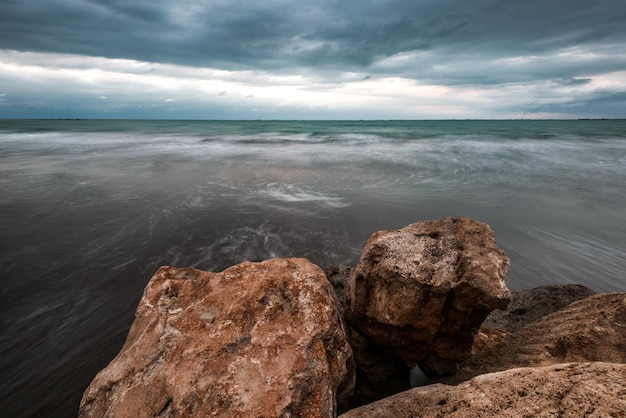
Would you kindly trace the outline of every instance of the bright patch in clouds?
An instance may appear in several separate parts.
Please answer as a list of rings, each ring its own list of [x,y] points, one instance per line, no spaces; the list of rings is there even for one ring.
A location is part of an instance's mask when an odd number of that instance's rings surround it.
[[[125,109],[131,111],[136,107],[175,102],[179,105],[198,109],[204,106],[240,109],[242,117],[252,117],[252,107],[256,115],[261,110],[271,113],[279,108],[283,114],[295,113],[323,109],[356,112],[362,112],[364,116],[382,115],[388,117],[418,117],[413,111],[428,106],[428,116],[437,116],[437,102],[445,102],[446,95],[452,93],[449,88],[419,84],[413,80],[395,77],[363,80],[364,76],[357,80],[338,82],[299,75],[284,75],[255,71],[228,71],[163,64],[146,63],[128,60],[11,52],[0,52],[0,77],[7,82],[5,88],[11,85],[27,85],[32,83],[34,76],[40,93],[36,101],[43,106],[58,102],[70,91],[72,95],[97,97],[110,103],[111,109]],[[449,104],[443,103],[440,111],[449,112]],[[204,116],[211,119],[212,114],[208,112]]]
[[[591,93],[596,89],[621,89],[626,92],[624,71],[594,76],[586,84],[556,85],[536,81],[504,84],[493,88],[470,85],[436,85],[429,78],[424,82],[406,77],[344,73],[325,77],[294,74],[274,74],[262,71],[227,71],[216,69],[60,54],[26,53],[0,50],[0,77],[3,92],[0,112],[12,104],[13,97],[21,98],[18,106],[39,107],[45,116],[45,109],[77,104],[83,100],[81,112],[88,117],[103,113],[109,116],[132,117],[147,106],[153,108],[176,102],[177,108],[164,108],[158,117],[185,117],[184,111],[197,118],[256,118],[261,112],[264,117],[287,118],[291,117],[404,118],[444,118],[519,117],[521,113],[513,110],[530,102],[535,105],[574,103],[576,94]],[[536,58],[510,59],[504,67],[514,62],[524,65]],[[18,90],[36,89],[38,93],[30,96]],[[542,112],[542,116],[564,116],[559,113]],[[88,101],[89,96],[101,99],[96,105]]]

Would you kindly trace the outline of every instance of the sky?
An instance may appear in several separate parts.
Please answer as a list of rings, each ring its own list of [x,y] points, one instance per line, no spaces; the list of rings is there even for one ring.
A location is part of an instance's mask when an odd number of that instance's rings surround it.
[[[0,118],[291,119],[476,119],[544,118],[626,118],[626,0],[254,0],[0,0]]]

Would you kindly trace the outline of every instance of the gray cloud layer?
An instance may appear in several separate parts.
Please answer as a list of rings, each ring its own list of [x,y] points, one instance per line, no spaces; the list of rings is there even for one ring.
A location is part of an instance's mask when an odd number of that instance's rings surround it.
[[[302,2],[268,0],[263,2],[239,0],[201,2],[195,1],[129,0],[4,0],[0,17],[0,48],[5,49],[69,53],[224,68],[303,66],[346,69],[365,68],[382,58],[406,51],[440,50],[444,53],[476,54],[490,56],[509,56],[535,54],[581,45],[623,46],[626,39],[626,7],[623,0],[528,0],[523,2],[510,0],[364,1],[322,1],[307,5]]]
[[[232,70],[252,70],[286,74],[321,74],[329,79],[338,73],[352,72],[373,77],[396,76],[444,86],[467,85],[487,86],[537,80],[558,85],[584,85],[595,74],[626,70],[626,3],[622,0],[471,0],[390,0],[324,0],[308,3],[290,0],[214,0],[210,1],[118,0],[4,0],[0,17],[0,49],[8,50],[63,53]],[[623,105],[623,91],[607,91],[607,99]],[[598,91],[591,102],[603,95]]]

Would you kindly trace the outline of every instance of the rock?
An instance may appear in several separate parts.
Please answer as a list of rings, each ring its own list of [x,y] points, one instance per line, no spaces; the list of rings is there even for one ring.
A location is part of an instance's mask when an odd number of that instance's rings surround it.
[[[458,364],[470,354],[474,338],[485,317],[495,308],[505,309],[512,297],[504,282],[509,263],[508,258],[496,244],[491,230],[486,224],[465,218],[445,218],[440,220],[420,222],[395,231],[378,231],[368,240],[349,284],[347,295],[349,308],[347,314],[349,321],[362,333],[379,345],[392,348],[410,368],[419,363],[422,368],[438,374],[455,372]]]
[[[475,339],[471,354],[474,358],[482,355],[482,353],[502,342],[512,333],[523,327],[563,308],[573,302],[595,294],[592,290],[581,285],[569,284],[571,285],[548,285],[530,289],[513,291],[511,302],[506,310],[496,309],[489,314],[481,326]]]
[[[361,334],[353,327],[348,324],[349,338],[350,344],[352,348],[357,369],[355,391],[351,406],[355,407],[376,401],[399,392],[410,389],[410,370],[404,363],[392,350],[378,345]]]
[[[218,273],[163,267],[155,274],[146,287],[125,345],[115,359],[95,377],[81,400],[79,417],[174,417],[209,416],[235,417],[262,416],[300,416],[333,417],[350,396],[354,383],[354,366],[337,300],[321,269],[303,259],[279,259],[256,263],[245,262]]]
[[[352,407],[359,406],[376,401],[399,392],[409,389],[409,369],[404,363],[391,349],[380,346],[369,339],[353,327],[346,320],[349,342],[352,348],[356,365],[356,380],[354,396],[351,403]],[[347,266],[333,266],[324,269],[325,274],[336,292],[344,313],[347,311],[346,292],[351,278],[355,269]]]
[[[340,416],[341,418],[364,417],[463,417],[579,417],[583,416],[606,417],[626,417],[626,365],[605,363],[570,363],[536,368],[520,368],[479,376],[457,386],[450,386],[439,384],[416,388],[348,412]]]
[[[504,331],[484,325],[480,327],[480,328],[475,338],[471,353],[470,358],[478,356],[505,340],[510,334]]]
[[[531,289],[514,291],[512,293],[512,300],[506,311],[498,309],[492,311],[482,324],[497,329],[507,332],[514,332],[526,325],[563,308],[573,302],[595,294],[595,292],[585,286],[572,284],[570,285],[553,285],[543,286]]]
[[[346,292],[349,285],[349,282],[354,272],[354,268],[347,266],[332,266],[324,268],[324,272],[328,280],[333,287],[337,296],[341,308],[344,315],[347,310]]]
[[[596,361],[603,362],[626,363],[626,293],[607,293],[594,295],[572,303],[563,309],[534,322],[507,336],[499,343],[474,355],[461,364],[457,375],[438,378],[441,383],[455,384],[467,380],[477,375],[521,367],[547,366],[560,363]]]

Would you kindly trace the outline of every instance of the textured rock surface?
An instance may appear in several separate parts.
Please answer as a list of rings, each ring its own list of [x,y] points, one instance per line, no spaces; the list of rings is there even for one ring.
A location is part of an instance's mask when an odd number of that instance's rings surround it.
[[[353,350],[357,370],[355,391],[351,407],[370,403],[402,391],[410,389],[410,370],[398,356],[390,349],[377,345],[362,335],[354,328],[348,325],[350,343]]]
[[[494,328],[482,325],[480,328],[475,338],[470,357],[469,357],[461,364],[467,363],[468,360],[476,357],[482,355],[482,353],[490,349],[508,338],[510,333]],[[446,378],[445,376],[441,378]]]
[[[376,401],[399,392],[409,389],[409,369],[404,363],[391,349],[380,346],[363,335],[347,322],[348,339],[352,348],[357,369],[355,391],[352,403],[353,407],[359,406]],[[337,294],[341,306],[344,313],[347,311],[346,292],[351,278],[354,272],[354,268],[343,266],[327,267],[324,271]]]
[[[342,312],[345,314],[347,310],[347,305],[346,294],[350,280],[354,272],[354,268],[347,266],[332,266],[324,269],[324,272],[328,280],[333,287],[337,296]]]
[[[563,308],[573,302],[593,295],[595,292],[585,286],[572,284],[570,285],[553,285],[543,286],[531,289],[514,291],[512,293],[512,300],[507,309],[503,310],[497,309],[490,313],[483,323],[483,325],[498,329],[507,332],[514,332],[526,325]]]
[[[280,259],[256,263],[243,263],[219,273],[211,273],[190,269],[161,268],[148,283],[126,342],[118,356],[95,377],[82,399],[79,415],[83,417],[97,417],[282,416],[305,416],[330,417],[336,414],[336,397],[341,402],[349,397],[354,383],[354,367],[351,350],[347,343],[336,296],[321,269],[303,259]]]
[[[438,381],[454,384],[467,380],[474,376],[518,367],[543,366],[561,363],[594,361],[620,363],[626,363],[626,293],[610,293],[596,295],[574,302],[563,309],[530,324],[518,331],[508,335],[499,343],[485,350],[478,352],[460,365],[457,375],[440,378]]]
[[[410,367],[417,362],[436,373],[455,372],[458,363],[469,355],[475,335],[486,316],[495,308],[507,308],[511,295],[504,282],[509,263],[507,256],[497,246],[491,229],[485,224],[466,218],[445,218],[437,221],[418,222],[396,231],[378,231],[368,240],[349,285],[347,296],[349,308],[347,314],[350,322],[369,338],[380,345],[392,348]]]
[[[539,368],[520,368],[480,376],[457,386],[438,384],[412,389],[366,406],[349,411],[341,418],[362,417],[516,417],[619,417],[626,417],[626,364],[594,363],[571,363]]]

